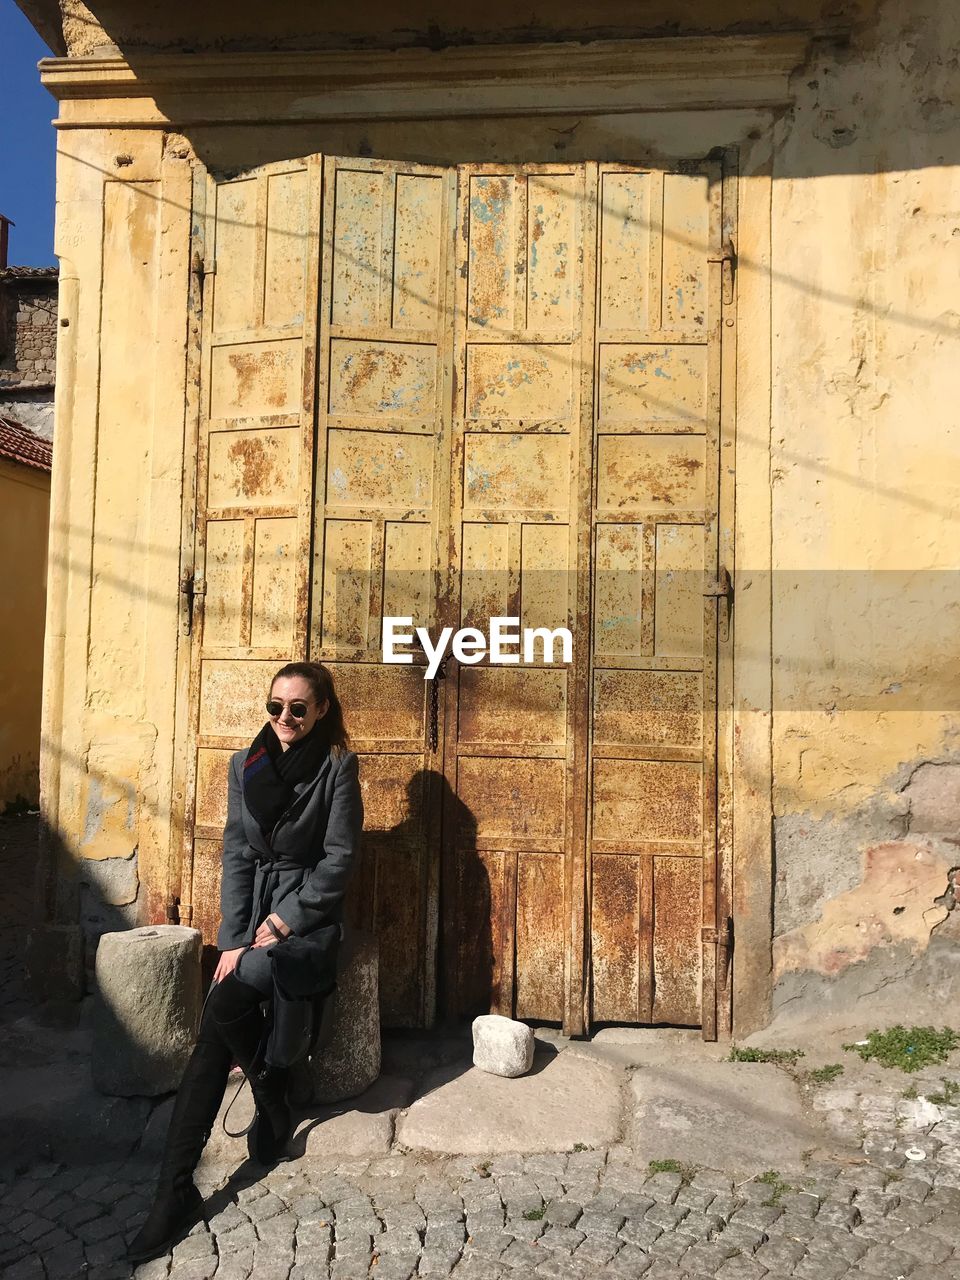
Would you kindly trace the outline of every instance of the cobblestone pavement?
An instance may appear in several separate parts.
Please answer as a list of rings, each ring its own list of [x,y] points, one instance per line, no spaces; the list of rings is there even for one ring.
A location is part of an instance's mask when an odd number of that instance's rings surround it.
[[[649,1280],[782,1280],[841,1280],[847,1278],[938,1280],[960,1279],[960,1108],[949,1106],[909,1118],[912,1103],[904,1101],[905,1076],[892,1077],[889,1090],[856,1096],[849,1088],[823,1089],[815,1104],[835,1129],[855,1124],[862,1134],[861,1151],[839,1160],[809,1162],[801,1177],[770,1173],[738,1185],[721,1172],[691,1169],[653,1172],[632,1166],[627,1149],[490,1158],[426,1158],[403,1152],[323,1169],[288,1162],[258,1179],[239,1173],[216,1189],[205,1187],[209,1227],[201,1224],[166,1257],[133,1270],[122,1261],[125,1237],[135,1228],[147,1207],[151,1170],[134,1163],[82,1167],[42,1166],[0,1185],[0,1265],[7,1280],[136,1277],[142,1280],[309,1280],[403,1280],[414,1275],[479,1280],[616,1276]]]

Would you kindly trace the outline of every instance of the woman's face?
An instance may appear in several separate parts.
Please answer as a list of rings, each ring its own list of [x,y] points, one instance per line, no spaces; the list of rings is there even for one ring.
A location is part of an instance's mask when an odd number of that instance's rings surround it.
[[[282,709],[278,715],[270,715],[270,723],[284,750],[307,735],[327,712],[329,704],[326,700],[317,705],[310,683],[304,677],[283,677],[274,681],[270,693],[270,700],[282,703]]]

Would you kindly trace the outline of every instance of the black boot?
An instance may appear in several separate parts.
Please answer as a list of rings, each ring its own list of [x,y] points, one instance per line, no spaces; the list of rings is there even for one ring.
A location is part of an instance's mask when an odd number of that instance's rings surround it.
[[[143,1262],[164,1254],[203,1217],[203,1198],[191,1179],[222,1101],[230,1065],[230,1055],[225,1046],[201,1039],[194,1050],[178,1091],[167,1135],[154,1203],[143,1226],[128,1246],[127,1257],[132,1262]]]
[[[256,1115],[248,1136],[248,1153],[253,1160],[266,1165],[275,1164],[281,1159],[295,1127],[292,1115],[286,1100],[287,1071],[267,1066],[263,1060],[264,1021],[258,1009],[254,1009],[229,1022],[218,1021],[217,1026],[221,1036],[247,1077],[256,1106]]]
[[[272,1165],[286,1158],[286,1148],[293,1134],[295,1124],[286,1098],[288,1070],[264,1066],[251,1080],[251,1088],[256,1104],[256,1114],[253,1126],[248,1136],[248,1151],[251,1158],[262,1165]]]

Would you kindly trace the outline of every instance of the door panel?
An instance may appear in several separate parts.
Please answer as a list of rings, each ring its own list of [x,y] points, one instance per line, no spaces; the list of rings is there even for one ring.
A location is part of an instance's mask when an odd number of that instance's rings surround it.
[[[380,945],[381,1009],[388,1026],[428,1025],[434,1017],[435,950],[438,912],[440,778],[428,722],[428,690],[421,665],[384,665],[381,653],[381,618],[399,615],[434,630],[438,616],[441,524],[448,478],[451,352],[448,297],[452,174],[419,166],[326,157],[324,164],[324,234],[320,322],[312,656],[330,665],[349,716],[348,727],[359,755],[366,816],[362,870],[351,891],[351,918],[376,933]]]
[[[518,617],[521,626],[576,626],[583,385],[581,350],[585,308],[592,317],[592,297],[584,287],[584,230],[589,221],[585,166],[464,167],[459,170],[456,343],[458,377],[453,426],[450,511],[454,601],[449,625],[488,629],[491,616]],[[446,781],[462,820],[444,823],[445,880],[453,889],[444,918],[445,1008],[453,1016],[494,1010],[536,1019],[565,1020],[571,969],[573,897],[582,902],[582,881],[572,875],[578,809],[574,781],[576,674],[572,663],[545,664],[540,656],[533,666],[459,665],[447,683]],[[476,964],[503,949],[485,984],[475,981]]]
[[[320,163],[313,158],[267,166],[227,180],[199,176],[195,200],[203,254],[203,307],[200,422],[193,591],[193,670],[187,855],[180,916],[202,930],[205,944],[214,945],[218,926],[220,858],[230,752],[246,746],[262,725],[269,678],[279,665],[306,652],[306,608],[311,517],[316,295],[319,264]]]
[[[713,165],[675,174],[601,167],[600,285],[596,339],[598,382],[596,410],[591,698],[591,779],[589,836],[592,1015],[597,1020],[699,1025],[712,1019],[714,992],[702,983],[701,928],[712,919],[716,853],[711,806],[713,801],[716,643],[713,602],[704,602],[704,570],[717,571],[720,294],[715,262],[720,256],[720,173]]]

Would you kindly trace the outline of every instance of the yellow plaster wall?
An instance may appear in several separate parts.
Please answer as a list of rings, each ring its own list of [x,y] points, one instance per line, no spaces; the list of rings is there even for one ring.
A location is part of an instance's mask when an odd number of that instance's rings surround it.
[[[898,978],[922,1000],[938,989],[926,956],[946,921],[960,810],[948,801],[960,784],[960,392],[958,272],[960,265],[960,77],[953,52],[960,42],[960,14],[955,5],[925,0],[909,8],[887,3],[878,22],[844,52],[819,52],[795,78],[796,108],[779,126],[772,203],[773,283],[771,446],[773,605],[773,795],[776,865],[774,1003],[798,1012],[832,1000],[847,1006]],[[917,779],[923,772],[935,804],[918,804]]]
[[[796,107],[773,122],[755,112],[694,113],[584,120],[570,135],[563,158],[609,158],[629,148],[696,155],[719,143],[743,145],[742,206],[770,212],[770,241],[738,244],[740,305],[770,310],[772,321],[738,390],[738,472],[753,477],[737,509],[740,671],[758,662],[738,725],[755,761],[772,752],[772,789],[762,767],[745,777],[734,829],[757,828],[757,853],[738,864],[737,907],[755,938],[771,935],[769,853],[761,849],[770,801],[778,824],[776,929],[781,936],[833,919],[827,904],[863,884],[878,911],[889,877],[870,875],[869,849],[910,827],[905,787],[922,762],[956,760],[960,725],[960,597],[955,574],[960,506],[957,257],[960,246],[960,87],[949,54],[960,42],[960,15],[947,0],[922,0],[907,18],[893,2],[844,49],[821,47],[795,77]],[[155,918],[174,879],[178,795],[174,763],[177,621],[187,318],[189,167],[185,146],[165,146],[156,130],[62,132],[58,200],[58,249],[75,293],[75,327],[65,337],[75,372],[58,408],[57,457],[70,461],[70,485],[58,501],[57,624],[50,642],[60,663],[50,677],[62,750],[49,764],[48,805],[72,852],[95,859],[139,853],[141,877],[151,891],[137,909]],[[251,164],[322,149],[435,159],[472,128],[471,160],[532,151],[577,120],[297,125],[191,128],[188,141],[209,164]],[[821,930],[815,947],[782,944],[778,975],[797,971],[797,956],[835,954]],[[774,959],[760,945],[745,989],[769,979]],[[750,170],[772,136],[772,176]],[[771,598],[771,619],[752,600]],[[773,669],[760,669],[772,644]]]
[[[36,469],[0,460],[0,561],[3,565],[3,587],[0,593],[0,810],[21,799],[36,805],[39,794],[40,720],[44,619],[47,566],[47,530],[50,496],[50,476]]]
[[[130,917],[163,918],[172,842],[174,725],[183,458],[184,388],[190,187],[190,166],[164,153],[161,133],[108,130],[60,134],[56,249],[61,259],[61,378],[58,384],[52,548],[58,571],[51,582],[47,730],[52,746],[44,761],[45,815],[63,843],[58,915],[71,917],[79,860],[137,859],[142,888]]]
[[[960,316],[956,285],[960,254],[960,77],[949,53],[960,43],[960,12],[953,5],[926,0],[906,19],[892,3],[864,46],[842,56],[818,56],[795,78],[799,96],[793,118],[781,123],[773,192],[773,352],[772,453],[774,600],[775,807],[778,813],[848,811],[888,784],[898,767],[960,747],[960,583],[956,572],[960,545],[960,363],[957,358]]]

